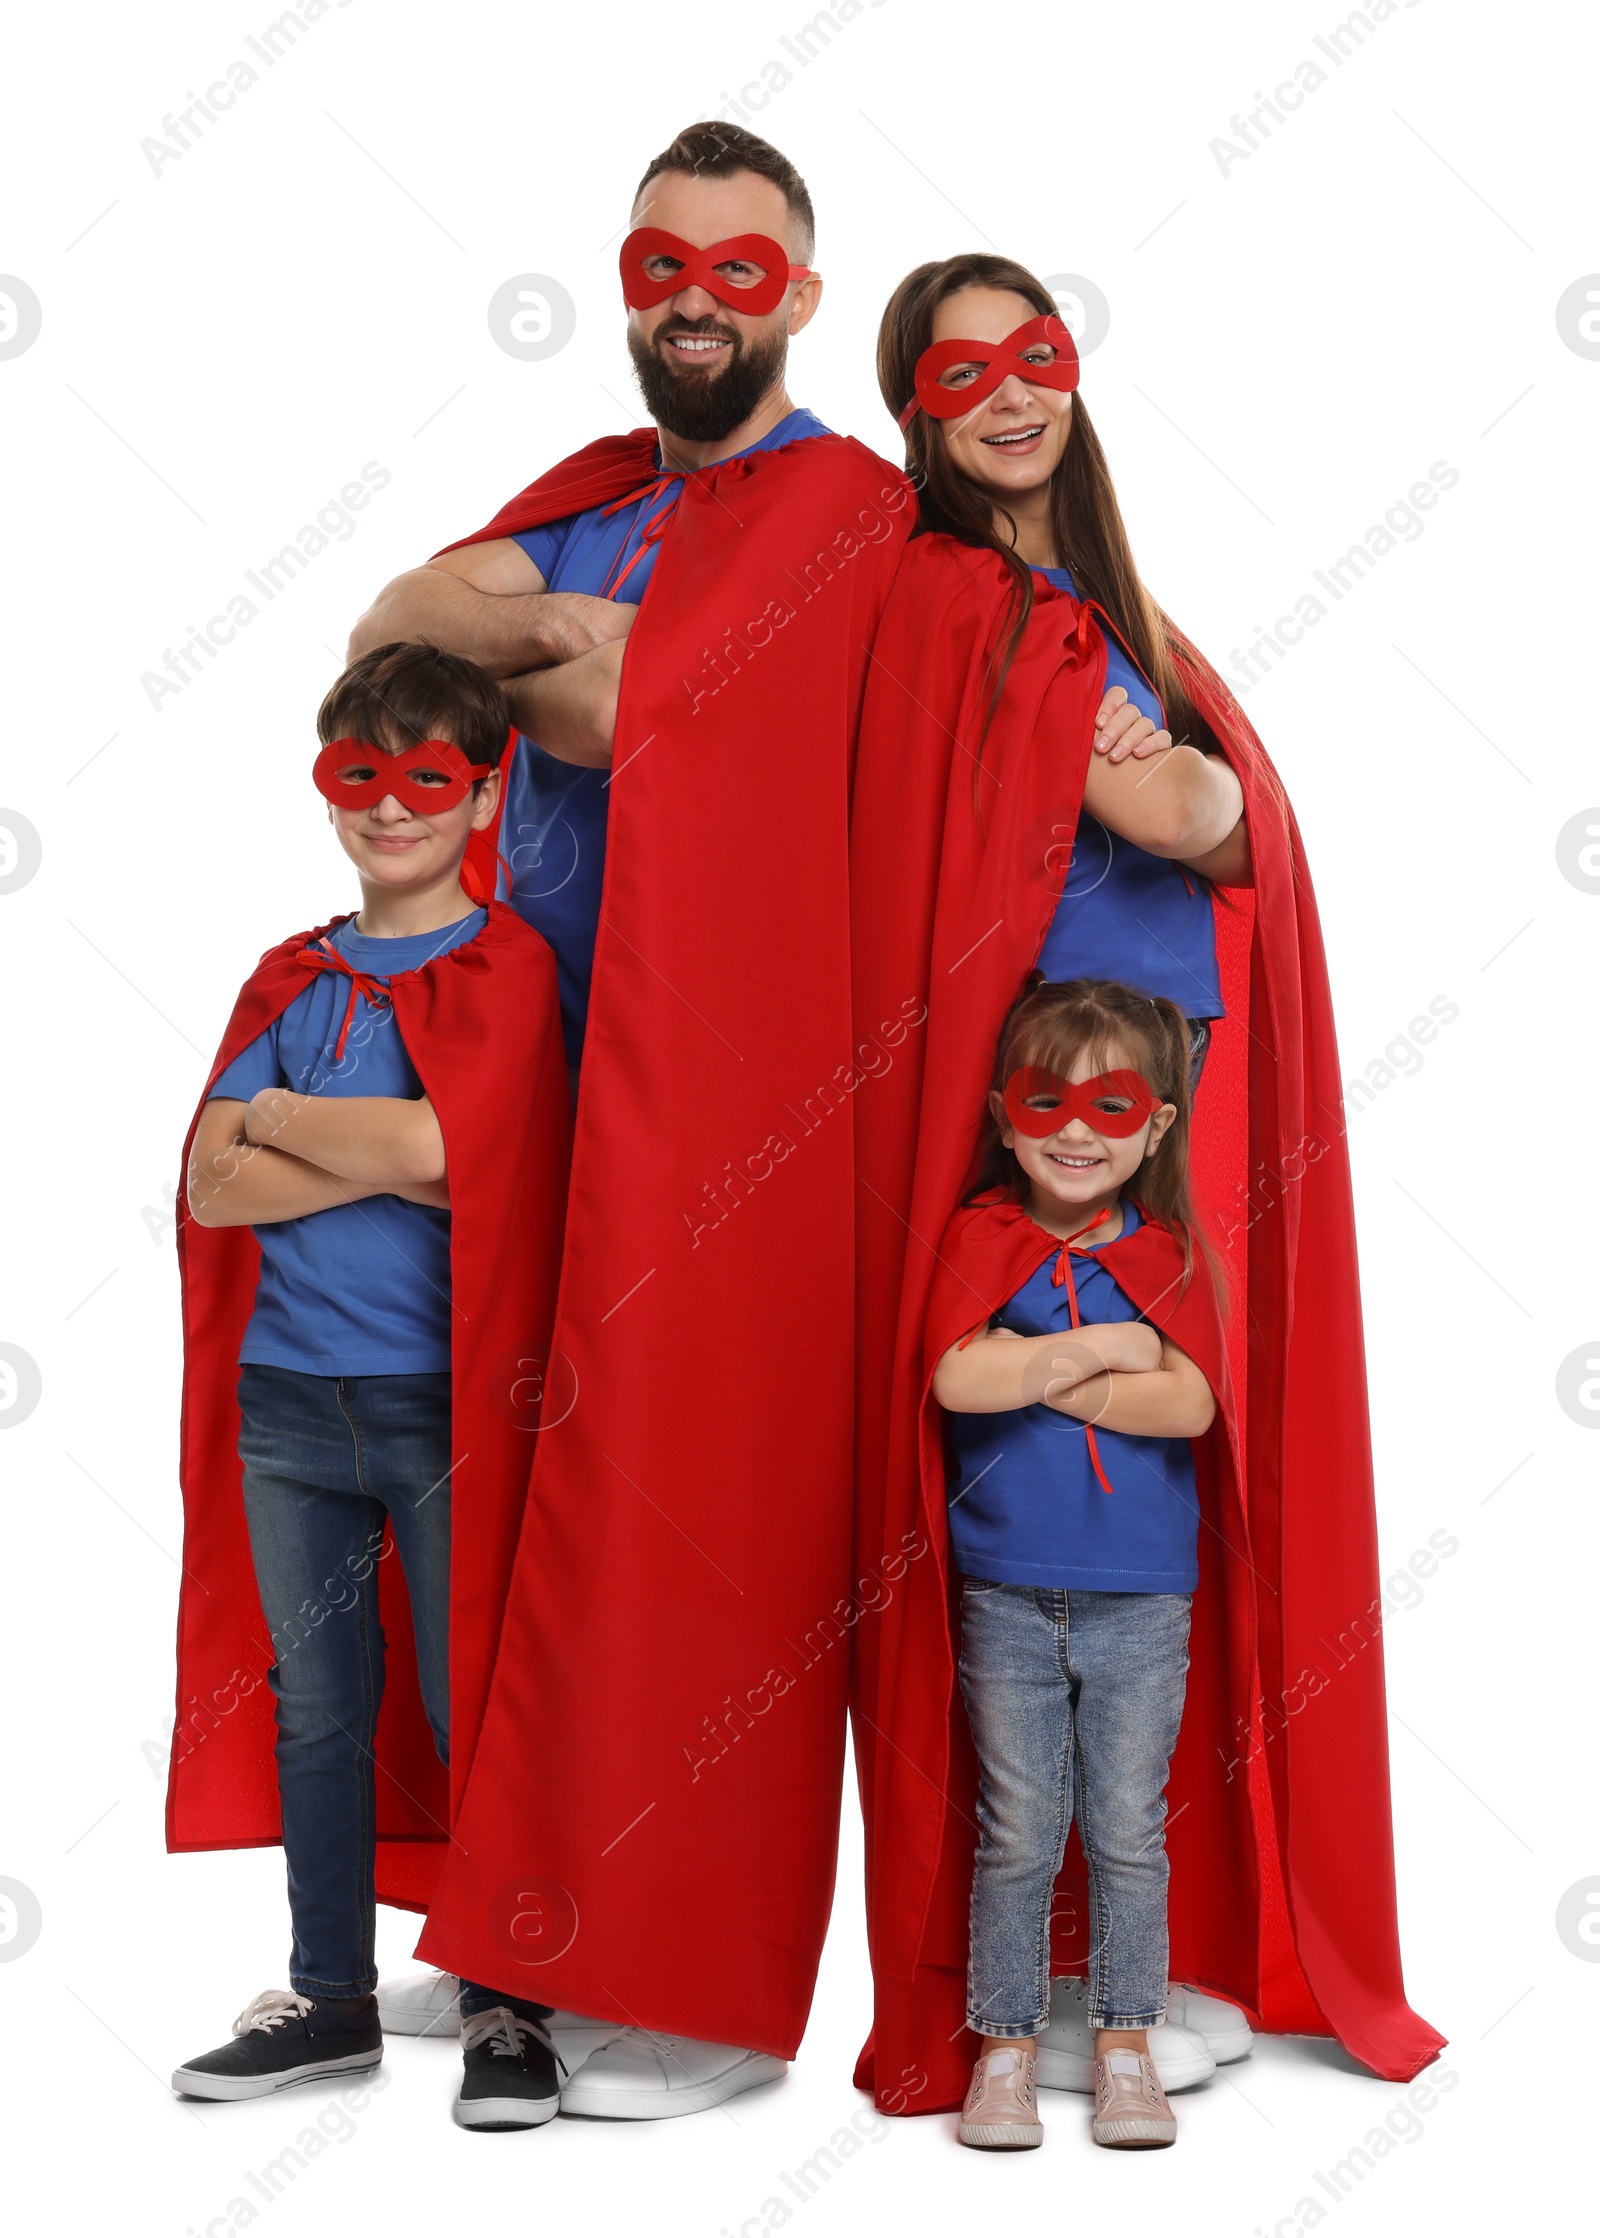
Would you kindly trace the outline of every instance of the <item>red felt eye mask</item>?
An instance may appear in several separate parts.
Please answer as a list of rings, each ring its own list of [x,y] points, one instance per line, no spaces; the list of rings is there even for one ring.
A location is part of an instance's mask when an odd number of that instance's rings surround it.
[[[1003,1091],[1006,1114],[1015,1130],[1033,1139],[1047,1139],[1077,1117],[1099,1135],[1122,1139],[1135,1134],[1162,1102],[1139,1072],[1121,1068],[1073,1085],[1039,1067],[1023,1067],[1010,1076]]]
[[[808,277],[811,267],[791,264],[782,245],[767,235],[751,234],[729,237],[700,249],[673,233],[649,227],[632,230],[621,245],[620,270],[625,302],[632,308],[653,308],[675,294],[696,284],[730,308],[763,316],[777,307],[790,283]],[[645,270],[646,261],[661,255],[678,260],[681,269],[662,278],[652,278]],[[758,269],[759,275],[745,285],[716,269],[722,264],[736,262]]]
[[[1080,365],[1072,335],[1059,318],[1046,314],[1022,324],[999,343],[953,338],[934,343],[920,355],[915,370],[915,396],[898,418],[904,430],[920,408],[940,420],[961,416],[996,392],[1008,375],[1015,374],[1027,383],[1069,393],[1078,386]],[[984,369],[973,381],[955,389],[941,385],[940,376],[957,366],[976,364]],[[1043,345],[1053,347],[1055,360],[1041,363],[1024,360],[1022,352]]]
[[[365,740],[339,739],[323,746],[313,767],[313,779],[320,793],[339,809],[372,808],[390,794],[414,813],[428,814],[455,807],[467,795],[473,782],[489,775],[492,764],[472,765],[453,742],[429,739],[393,755]]]

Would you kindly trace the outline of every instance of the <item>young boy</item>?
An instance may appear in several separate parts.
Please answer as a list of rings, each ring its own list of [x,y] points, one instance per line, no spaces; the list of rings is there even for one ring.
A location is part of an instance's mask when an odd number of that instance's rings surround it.
[[[187,1358],[182,1466],[187,1524],[168,1846],[180,1849],[274,1842],[281,1822],[293,1935],[288,1988],[256,1997],[225,2044],[175,2071],[176,2092],[228,2101],[376,2066],[382,2057],[374,1958],[376,1889],[424,1910],[481,1715],[529,1467],[558,1264],[571,1122],[553,956],[543,939],[501,903],[477,904],[462,884],[470,836],[492,826],[509,723],[501,688],[470,662],[414,643],[373,650],[336,682],[320,710],[314,779],[361,884],[360,913],[270,951],[242,992],[187,1147],[187,1217],[181,1230]],[[462,1982],[464,2077],[454,2116],[468,2128],[533,2127],[560,2105],[545,2006]],[[386,1631],[397,1652],[382,1729]],[[275,1798],[267,1699],[276,1701]],[[448,1801],[434,1756],[453,1771]]]

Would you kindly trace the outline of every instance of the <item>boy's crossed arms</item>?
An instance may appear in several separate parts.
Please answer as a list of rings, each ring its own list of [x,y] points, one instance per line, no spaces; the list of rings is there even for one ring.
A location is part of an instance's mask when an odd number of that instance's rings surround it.
[[[374,1195],[391,1194],[426,1207],[449,1209],[443,1137],[428,1098],[340,1097],[296,1093],[282,1086],[264,1089],[247,1103],[223,1096],[208,1101],[196,1131],[188,1175],[188,1207],[199,1225],[214,1228],[288,1221]]]

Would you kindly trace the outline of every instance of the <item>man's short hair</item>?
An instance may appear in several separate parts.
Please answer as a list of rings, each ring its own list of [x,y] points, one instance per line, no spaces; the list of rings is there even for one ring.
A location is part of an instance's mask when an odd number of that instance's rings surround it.
[[[636,205],[654,179],[668,171],[700,177],[728,177],[740,171],[751,171],[779,187],[799,228],[803,258],[808,262],[814,252],[815,232],[813,205],[804,181],[792,163],[766,141],[735,124],[719,121],[696,123],[678,133],[671,144],[652,160],[641,180],[634,199]]]
[[[474,662],[423,643],[397,642],[372,649],[349,666],[329,690],[317,714],[317,732],[322,743],[348,737],[399,748],[434,737],[449,736],[471,764],[499,765],[510,731],[509,709],[501,686]]]

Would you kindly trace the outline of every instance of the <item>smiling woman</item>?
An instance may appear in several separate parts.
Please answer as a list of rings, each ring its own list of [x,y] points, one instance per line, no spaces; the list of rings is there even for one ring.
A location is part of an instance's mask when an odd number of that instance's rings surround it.
[[[924,480],[923,514],[927,526],[998,554],[1006,566],[1015,592],[1008,652],[1013,653],[1033,604],[1033,568],[1068,569],[1084,594],[1101,606],[1134,663],[1159,694],[1176,738],[1186,735],[1190,713],[1169,649],[1170,628],[1139,577],[1103,449],[1077,387],[1077,354],[1047,289],[1023,267],[998,255],[974,254],[920,267],[904,280],[885,311],[878,344],[879,387],[905,430],[909,467]],[[935,380],[949,402],[928,401]]]
[[[1379,2073],[1411,2076],[1440,2043],[1404,2002],[1394,1912],[1381,1651],[1375,1639],[1247,1778],[1217,1777],[1234,1741],[1378,1592],[1358,1289],[1344,1137],[1323,1132],[1341,1093],[1320,932],[1298,834],[1276,773],[1225,686],[1170,622],[1139,578],[1105,458],[1076,387],[1075,354],[1043,284],[1010,259],[974,254],[919,267],[892,296],[879,337],[879,385],[920,484],[921,531],[907,547],[873,651],[853,800],[853,931],[860,1025],[908,994],[926,1006],[925,1069],[901,1066],[857,1105],[860,1547],[867,1556],[924,1527],[935,1555],[856,1648],[856,1705],[877,2000],[874,2034],[857,2075],[892,2112],[907,2073],[927,2076],[918,2111],[959,2104],[973,2045],[961,2041],[975,1781],[951,1624],[953,1569],[1006,1654],[992,1549],[973,1574],[945,1505],[945,1446],[930,1404],[929,1373],[973,1326],[971,1288],[940,1298],[953,1212],[996,1257],[994,1304],[1039,1270],[1012,1260],[1012,1238],[1043,1252],[1040,1202],[1092,1200],[1121,1154],[1100,1093],[1054,1137],[1030,1135],[1099,1074],[1126,1069],[1134,1038],[1120,1033],[1074,1072],[1049,1048],[1019,1058],[1058,1073],[1051,1109],[990,1073],[999,1030],[1029,982],[1116,981],[1187,1036],[1198,1218],[1224,1250],[1232,1322],[1170,1333],[1249,1427],[1243,1452],[1215,1428],[1194,1446],[1200,1516],[1186,1717],[1172,1766],[1172,1979],[1221,1989],[1270,2029],[1330,2030]],[[1189,1221],[1160,1196],[1159,1152],[1129,1187],[1142,1221],[1103,1248],[1146,1316],[1208,1295],[1198,1253],[1176,1253],[1177,1283],[1154,1262]],[[992,1091],[1043,1198],[971,1205],[976,1149]],[[1074,1923],[1095,1916],[1079,1865],[1069,1860],[1056,1890],[1054,1974],[1081,1975],[1097,1956]],[[1123,1591],[1045,1564],[1026,1582],[1096,1604]],[[1035,2116],[987,2120],[969,2112],[970,2143],[1037,2143]],[[1084,1498],[1085,1531],[1129,1512],[1117,1469]],[[1026,2037],[1045,2009],[1030,1979],[997,2033]],[[1153,1981],[1117,2016],[1131,2030],[1159,2018],[1163,1983]],[[1002,1385],[1029,1365],[1015,1336],[987,1364]],[[1161,1585],[1125,1585],[1128,1601],[1190,1592],[1173,1565]],[[1194,1437],[1197,1418],[1172,1414],[1161,1434]],[[1157,1385],[1145,1362],[1123,1360],[1130,1384]],[[1188,1115],[1168,1065],[1161,1100]]]

